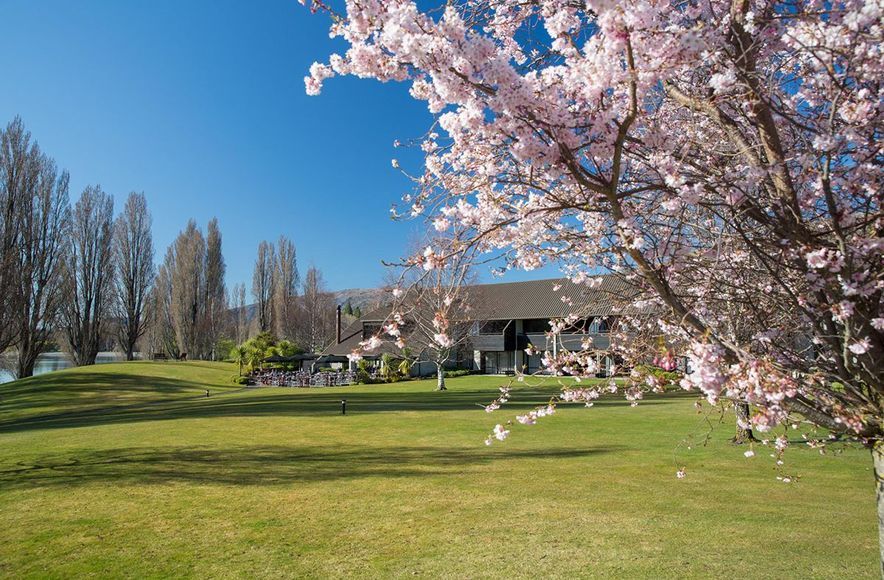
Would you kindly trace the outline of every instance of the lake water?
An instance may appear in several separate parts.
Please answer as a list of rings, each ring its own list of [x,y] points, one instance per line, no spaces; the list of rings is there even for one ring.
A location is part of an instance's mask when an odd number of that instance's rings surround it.
[[[39,356],[36,363],[34,374],[38,375],[68,368],[74,366],[71,360],[65,353],[57,352],[49,352]],[[125,357],[122,353],[109,352],[102,352],[97,355],[96,364],[124,361]],[[14,374],[6,370],[0,369],[0,384],[14,380]]]

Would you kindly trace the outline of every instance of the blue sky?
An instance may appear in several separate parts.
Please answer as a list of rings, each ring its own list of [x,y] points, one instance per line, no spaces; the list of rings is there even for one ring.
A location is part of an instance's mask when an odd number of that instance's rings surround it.
[[[145,191],[153,217],[157,260],[190,217],[202,225],[217,215],[223,233],[229,285],[250,280],[257,243],[284,234],[296,243],[302,273],[312,263],[322,270],[331,289],[380,285],[385,272],[379,260],[400,257],[419,224],[390,221],[389,208],[411,185],[390,166],[392,157],[417,163],[418,157],[392,146],[394,140],[421,136],[432,120],[424,104],[409,97],[406,86],[347,78],[327,80],[321,97],[306,97],[303,80],[310,64],[343,47],[328,38],[326,17],[311,14],[294,0],[235,1],[231,0],[153,0],[149,2],[32,0],[0,1],[0,51],[4,79],[0,93],[0,119],[4,124],[18,113],[46,152],[71,173],[72,200],[88,184],[98,183],[116,198],[118,208],[130,190]]]

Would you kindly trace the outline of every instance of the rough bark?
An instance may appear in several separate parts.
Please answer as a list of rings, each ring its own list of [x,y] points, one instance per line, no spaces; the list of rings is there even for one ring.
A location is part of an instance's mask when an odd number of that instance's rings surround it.
[[[756,441],[751,427],[743,427],[740,425],[749,425],[750,417],[750,409],[748,403],[741,401],[734,401],[734,409],[736,417],[736,432],[732,442],[735,444],[741,444],[753,441]]]

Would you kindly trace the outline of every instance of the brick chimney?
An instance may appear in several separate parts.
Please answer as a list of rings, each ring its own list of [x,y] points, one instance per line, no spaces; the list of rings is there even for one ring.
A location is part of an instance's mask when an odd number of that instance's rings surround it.
[[[342,330],[341,325],[341,314],[342,310],[340,305],[337,305],[336,310],[336,344],[341,344],[341,334]]]

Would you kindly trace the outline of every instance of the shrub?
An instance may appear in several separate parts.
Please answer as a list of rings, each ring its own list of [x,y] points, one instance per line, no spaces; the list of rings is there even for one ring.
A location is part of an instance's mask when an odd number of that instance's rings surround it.
[[[634,367],[633,372],[641,376],[652,375],[671,385],[677,385],[683,375],[679,372],[675,371],[667,371],[661,368],[651,365],[638,365]]]
[[[235,360],[229,355],[237,346],[234,341],[228,338],[219,338],[215,345],[214,350],[216,359],[225,361],[226,362],[235,362]]]
[[[476,371],[469,369],[455,369],[449,370],[444,372],[445,378],[455,378],[475,374]]]

